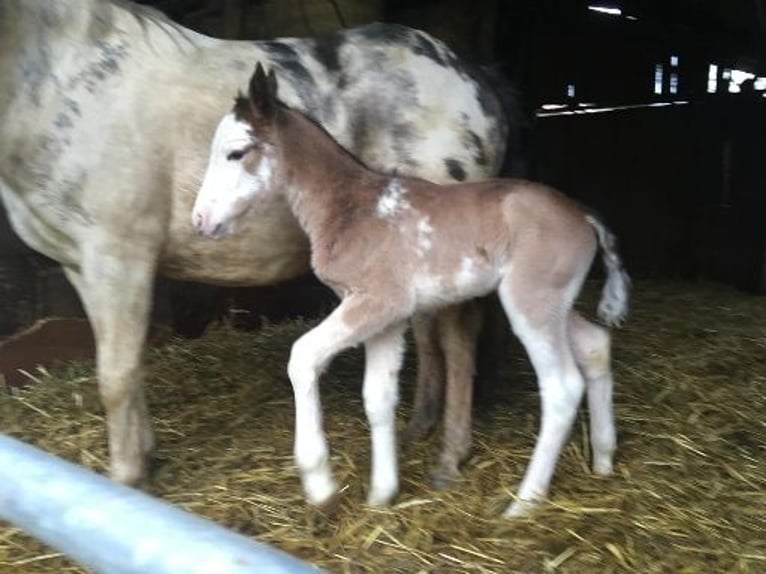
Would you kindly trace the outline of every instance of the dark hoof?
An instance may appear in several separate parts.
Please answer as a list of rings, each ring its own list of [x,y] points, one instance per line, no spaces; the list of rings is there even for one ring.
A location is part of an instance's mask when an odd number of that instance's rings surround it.
[[[167,463],[167,459],[160,457],[153,453],[147,457],[147,472],[148,480],[154,479],[163,469],[163,468]]]
[[[423,439],[429,436],[435,425],[433,422],[425,422],[419,419],[412,419],[409,423],[404,432],[401,440],[405,443],[409,443]]]
[[[461,476],[458,470],[443,466],[438,466],[431,470],[430,474],[432,485],[439,490],[446,490],[452,487],[456,481],[460,479]]]
[[[332,516],[338,511],[342,497],[341,492],[336,492],[329,498],[320,504],[313,507],[314,508],[321,513],[326,516]]]

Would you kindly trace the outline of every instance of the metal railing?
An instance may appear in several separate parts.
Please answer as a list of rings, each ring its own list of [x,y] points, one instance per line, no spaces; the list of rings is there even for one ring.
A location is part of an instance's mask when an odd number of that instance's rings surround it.
[[[135,490],[115,483],[84,468],[63,460],[15,439],[0,434],[0,519],[10,522],[83,565],[103,574],[246,574],[316,574],[319,570],[285,553],[230,531],[217,524]]]

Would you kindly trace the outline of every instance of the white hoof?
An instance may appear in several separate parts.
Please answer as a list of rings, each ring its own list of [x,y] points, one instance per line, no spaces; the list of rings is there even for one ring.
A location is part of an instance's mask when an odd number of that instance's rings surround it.
[[[309,503],[314,506],[323,507],[336,497],[338,490],[337,485],[329,473],[317,472],[304,474],[303,480],[304,492]]]
[[[512,503],[505,511],[503,515],[506,518],[517,518],[529,516],[539,505],[538,501],[528,500],[521,500],[519,499]]]
[[[611,457],[606,457],[604,458],[595,458],[593,464],[593,472],[597,475],[603,477],[607,477],[612,475],[614,471],[612,462]]]
[[[397,489],[386,489],[384,490],[371,490],[367,498],[367,504],[370,506],[380,507],[389,506],[397,495]]]

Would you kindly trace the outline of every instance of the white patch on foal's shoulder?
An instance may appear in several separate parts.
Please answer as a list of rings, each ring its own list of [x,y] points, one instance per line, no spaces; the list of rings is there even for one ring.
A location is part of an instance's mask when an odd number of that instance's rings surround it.
[[[379,197],[376,209],[376,213],[379,218],[390,218],[403,211],[410,209],[411,205],[404,197],[408,191],[398,178],[391,178],[382,195]]]
[[[433,231],[429,216],[424,216],[417,222],[417,238],[416,247],[418,255],[422,257],[431,250],[432,244],[431,235]]]

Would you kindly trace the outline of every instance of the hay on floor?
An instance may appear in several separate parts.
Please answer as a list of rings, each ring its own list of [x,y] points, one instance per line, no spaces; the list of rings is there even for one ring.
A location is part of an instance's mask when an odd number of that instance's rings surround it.
[[[540,417],[530,367],[516,348],[490,401],[477,406],[473,454],[465,466],[464,479],[449,492],[433,490],[426,474],[437,453],[439,436],[404,447],[401,457],[402,491],[393,509],[370,509],[363,504],[368,477],[368,435],[360,398],[362,354],[355,350],[338,359],[323,380],[323,403],[336,476],[346,488],[339,510],[329,518],[306,507],[291,457],[293,406],[285,369],[290,343],[309,326],[301,322],[267,326],[256,334],[217,328],[198,341],[175,342],[148,353],[149,397],[162,463],[149,488],[151,493],[244,534],[272,544],[334,572],[763,572],[766,562],[766,300],[719,286],[638,282],[635,286],[633,312],[625,328],[614,333],[615,399],[619,438],[615,477],[599,480],[588,472],[587,430],[582,415],[559,463],[549,500],[532,518],[512,521],[498,517],[514,493],[530,456]],[[104,425],[91,365],[78,365],[30,374],[40,381],[24,392],[0,397],[0,430],[103,473],[106,462]],[[0,525],[0,571],[13,573],[84,572],[82,568],[11,527]],[[410,358],[404,372],[400,428],[408,416],[414,367]]]

